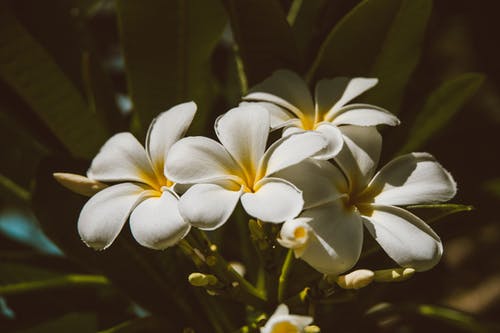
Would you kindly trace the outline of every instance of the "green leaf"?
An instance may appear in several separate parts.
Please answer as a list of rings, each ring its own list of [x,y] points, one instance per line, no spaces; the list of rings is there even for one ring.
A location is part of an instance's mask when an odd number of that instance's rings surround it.
[[[20,23],[3,1],[0,5],[0,79],[4,80],[20,96],[54,133],[74,156],[82,158],[89,158],[94,155],[109,134],[96,115],[89,110],[79,90],[55,62],[53,58],[30,34]]]
[[[474,210],[474,207],[469,205],[451,204],[429,204],[425,205],[413,205],[405,207],[410,210],[418,216],[424,219],[428,223],[432,223],[437,221],[449,215],[461,212],[466,212]]]
[[[422,111],[419,112],[408,133],[408,139],[406,143],[400,151],[399,154],[410,152],[423,147],[427,141],[448,123],[452,118],[474,94],[478,90],[484,79],[483,74],[473,73],[466,73],[445,82],[430,94],[426,101]]]
[[[193,0],[179,0],[175,1],[153,0],[136,1],[132,0],[116,0],[121,40],[124,53],[129,90],[134,106],[139,127],[138,131],[142,137],[151,120],[159,113],[179,103],[194,100],[198,105],[198,113],[193,124],[194,132],[201,132],[206,117],[216,93],[215,88],[217,86],[210,72],[210,62],[212,53],[225,25],[225,14],[222,5],[216,0],[197,1]]]
[[[65,315],[54,320],[47,321],[41,324],[35,326],[28,329],[24,329],[16,332],[17,333],[49,333],[60,332],[83,333],[92,333],[96,332],[98,326],[97,321],[96,315],[92,313],[70,313]]]
[[[111,328],[98,332],[100,333],[131,333],[154,332],[171,332],[172,329],[170,325],[161,318],[159,317],[149,316],[151,317],[146,317],[128,321],[120,324]]]
[[[387,108],[393,112],[397,112],[406,85],[420,58],[420,49],[428,19],[432,8],[432,0],[365,0],[348,13],[331,31],[323,43],[308,73],[308,80],[316,80],[324,77],[343,76],[370,76],[379,78],[379,84],[364,100]]]
[[[233,34],[237,45],[237,51],[241,58],[248,85],[251,86],[263,80],[275,70],[282,68],[298,69],[298,54],[290,27],[286,19],[286,15],[277,0],[224,0],[229,17]]]

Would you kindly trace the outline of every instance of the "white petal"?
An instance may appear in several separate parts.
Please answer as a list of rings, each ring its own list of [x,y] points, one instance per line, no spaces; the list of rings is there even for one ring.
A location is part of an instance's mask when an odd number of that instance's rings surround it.
[[[426,224],[418,217],[401,208],[391,206],[373,205],[374,210],[372,215],[368,217],[364,215],[363,220],[365,225],[371,234],[387,254],[402,267],[411,267],[418,271],[424,271],[429,269],[436,265],[440,259],[443,251],[443,247],[438,235]]]
[[[282,127],[287,125],[290,121],[296,119],[290,112],[283,108],[275,104],[267,102],[241,102],[238,106],[246,106],[252,104],[257,104],[265,108],[269,112],[270,120],[270,126],[272,130],[278,129]]]
[[[328,94],[328,88],[337,91],[343,87],[341,86],[345,87],[342,95],[329,110],[326,114],[324,119],[333,119],[335,115],[342,107],[355,98],[362,94],[366,91],[370,89],[378,83],[378,79],[372,78],[355,78],[348,80],[344,78],[335,78],[322,83],[325,87],[320,87],[316,98],[319,100],[324,97],[321,95]],[[337,98],[338,94],[337,92],[334,97]],[[322,103],[326,105],[326,103]]]
[[[301,256],[301,258],[317,270],[325,274],[335,275],[346,271],[354,266],[358,260],[361,252],[363,240],[363,230],[360,216],[356,211],[346,208],[341,200],[304,211],[300,217],[311,218],[309,225],[313,232],[311,232],[312,236]]]
[[[178,198],[168,191],[164,191],[160,196],[148,198],[139,204],[133,211],[130,217],[130,226],[132,234],[138,243],[146,247],[154,249],[163,249],[175,245],[180,240],[189,232],[190,226],[180,215],[178,209]]]
[[[340,170],[328,161],[312,159],[307,159],[298,164],[287,168],[275,173],[274,177],[285,179],[292,183],[303,192],[304,204],[304,209],[318,206],[337,199],[348,191],[348,185],[344,176]]]
[[[215,179],[235,177],[235,174],[239,176],[242,172],[230,155],[222,145],[211,139],[204,137],[188,137],[180,140],[172,146],[167,156],[165,167],[165,174],[170,180],[181,183],[186,183],[207,182]]]
[[[456,184],[451,175],[437,162],[433,156],[427,153],[411,153],[396,158],[383,167],[374,177],[367,190],[375,196],[375,203],[379,204],[396,205],[406,205],[439,202],[443,202],[452,199],[456,193]]]
[[[287,305],[285,304],[280,304],[275,311],[271,317],[273,316],[282,315],[287,315],[289,314],[289,310]]]
[[[244,193],[241,198],[242,204],[247,213],[256,218],[266,222],[280,223],[286,220],[294,218],[299,214],[303,207],[302,192],[290,183],[284,180],[275,178],[263,178],[257,185],[257,189],[255,193]]]
[[[382,140],[381,136],[375,127],[343,126],[339,128],[342,132],[344,136],[344,144],[342,150],[338,153],[334,159],[349,179],[351,188],[351,192],[356,192],[364,188],[371,179],[377,166],[381,150]]]
[[[296,257],[300,257],[302,254],[310,238],[311,228],[308,223],[312,218],[306,218],[300,217],[291,220],[287,220],[282,226],[279,237],[277,240],[279,244],[286,248],[293,249]]]
[[[303,332],[305,327],[313,322],[313,318],[308,316],[290,315],[288,307],[284,304],[280,304],[272,315],[266,323],[264,327],[261,327],[260,331],[261,333],[286,332]]]
[[[309,131],[283,137],[274,143],[269,147],[261,161],[258,174],[261,176],[266,175],[270,175],[285,168],[301,162],[301,161],[314,155],[323,149],[328,144],[322,134]]]
[[[220,141],[225,148],[239,164],[241,168],[245,170],[250,174],[255,174],[260,160],[264,153],[270,128],[269,112],[257,103],[253,103],[248,105],[235,108],[230,110],[218,118],[215,124],[216,133]]]
[[[155,169],[158,174],[163,174],[166,155],[171,146],[176,142],[183,137],[194,117],[197,107],[194,101],[177,105],[162,113],[152,121],[148,130],[146,141],[146,145],[151,160]]]
[[[155,187],[156,178],[149,159],[145,150],[142,146],[132,134],[127,132],[123,132],[114,135],[103,145],[99,152],[93,160],[87,174],[88,178],[106,182],[114,182],[133,181],[145,183]]]
[[[388,111],[377,106],[366,104],[352,104],[338,110],[333,119],[327,119],[327,121],[331,121],[333,125],[346,125],[369,126],[384,125],[395,126],[400,124],[399,119],[394,115]]]
[[[325,160],[330,159],[334,157],[339,153],[343,146],[343,136],[341,131],[335,126],[329,123],[323,123],[316,127],[316,132],[320,132],[327,141],[327,146],[319,153],[314,156],[316,158]]]
[[[113,242],[118,235],[126,221],[130,213],[136,205],[146,197],[152,195],[152,191],[145,190],[145,187],[131,183],[122,183],[105,188],[89,199],[82,209],[78,221],[78,231],[82,240],[89,246],[98,249],[105,249]]]
[[[194,226],[204,230],[210,230],[217,229],[225,223],[231,215],[237,204],[241,194],[241,190],[232,190],[217,184],[196,184],[187,190],[179,200],[179,210],[182,217],[189,223]]]
[[[288,124],[283,130],[282,137],[285,137],[294,134],[307,132],[307,130],[305,130],[301,127],[300,120],[296,122],[291,123],[293,124]]]
[[[299,117],[303,115],[308,115],[314,120],[314,106],[308,86],[303,79],[295,73],[288,70],[279,70],[274,72],[271,76],[259,84],[250,89],[250,93],[242,98],[249,101],[259,101],[272,103],[278,105],[287,109]]]

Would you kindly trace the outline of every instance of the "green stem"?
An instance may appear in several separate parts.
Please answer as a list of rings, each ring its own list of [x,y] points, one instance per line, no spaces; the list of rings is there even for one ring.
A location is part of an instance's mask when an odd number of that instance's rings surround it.
[[[290,273],[294,260],[294,256],[293,251],[291,248],[288,252],[281,269],[281,273],[279,277],[278,292],[278,302],[281,303],[285,300],[284,299],[288,282],[289,273]]]
[[[38,281],[24,282],[0,286],[0,296],[18,294],[36,291],[65,288],[84,287],[92,287],[109,286],[110,284],[106,277],[98,275],[83,275],[72,274]]]

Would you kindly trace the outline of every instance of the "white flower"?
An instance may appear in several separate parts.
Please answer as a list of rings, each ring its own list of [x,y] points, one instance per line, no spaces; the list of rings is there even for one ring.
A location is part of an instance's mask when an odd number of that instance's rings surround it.
[[[249,94],[243,97],[245,101],[256,102],[267,108],[271,116],[271,125],[273,129],[284,127],[283,135],[309,130],[321,132],[328,140],[328,147],[315,157],[325,159],[333,158],[341,150],[344,139],[348,134],[343,130],[344,125],[373,126],[384,124],[393,126],[399,124],[399,120],[391,113],[377,106],[366,104],[346,104],[377,84],[378,80],[373,78],[350,78],[341,77],[321,80],[316,84],[314,100],[309,91],[307,85],[302,78],[293,72],[286,70],[278,70],[271,76],[251,89]]]
[[[280,304],[276,310],[266,323],[265,326],[260,329],[260,333],[300,333],[304,332],[304,328],[313,322],[313,318],[308,316],[290,315],[288,307],[284,304]]]
[[[130,132],[117,133],[107,141],[93,160],[87,175],[89,179],[112,184],[92,196],[82,209],[78,222],[78,230],[83,242],[96,249],[104,249],[112,244],[130,215],[130,228],[135,239],[142,245],[150,248],[161,249],[174,245],[188,233],[190,226],[183,220],[178,211],[178,196],[173,190],[174,183],[164,175],[164,161],[171,146],[182,137],[189,126],[196,112],[196,103],[191,102],[178,105],[163,113],[152,122],[147,134],[145,149]]]
[[[314,133],[304,133],[283,138],[274,143],[266,150],[270,121],[268,112],[259,105],[251,105],[232,109],[217,119],[215,129],[217,136],[222,144],[205,137],[188,137],[181,140],[172,147],[166,162],[167,177],[179,183],[193,184],[181,198],[179,205],[181,215],[194,226],[207,230],[211,230],[217,228],[226,222],[240,199],[245,210],[251,215],[264,221],[278,223],[294,217],[302,210],[303,202],[301,191],[289,182],[273,176],[277,171],[298,163],[316,153],[325,147],[326,143],[321,135]]]
[[[300,257],[322,273],[336,275],[353,267],[359,258],[362,246],[363,234],[363,225],[388,255],[402,267],[411,267],[418,271],[430,269],[439,261],[443,250],[441,241],[437,234],[419,218],[408,211],[397,206],[447,201],[456,194],[456,185],[450,174],[440,166],[429,153],[413,153],[401,156],[389,162],[374,176],[374,171],[378,162],[381,148],[381,137],[375,128],[363,129],[357,126],[345,126],[343,130],[349,133],[346,145],[335,159],[340,169],[327,161],[311,160],[282,171],[276,175],[293,181],[295,185],[303,190],[305,203],[303,212],[297,219],[286,221],[281,230],[280,241],[283,246],[295,249],[296,256]]]

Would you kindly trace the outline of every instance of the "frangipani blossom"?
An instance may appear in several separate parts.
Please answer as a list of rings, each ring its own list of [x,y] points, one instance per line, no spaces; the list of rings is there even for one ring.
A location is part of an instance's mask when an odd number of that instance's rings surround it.
[[[188,102],[174,107],[158,116],[151,124],[147,134],[145,149],[130,132],[117,133],[107,141],[93,160],[87,174],[89,179],[112,184],[98,192],[90,198],[81,211],[78,222],[78,230],[82,239],[87,245],[97,249],[105,249],[115,240],[129,216],[132,235],[141,245],[155,249],[162,249],[174,245],[188,233],[190,226],[178,213],[178,197],[173,188],[174,183],[164,175],[164,161],[171,146],[182,137],[189,126],[196,112],[196,103]]]
[[[366,104],[346,104],[377,84],[378,80],[374,78],[350,78],[341,77],[320,80],[316,85],[314,100],[305,81],[298,75],[288,70],[278,70],[271,76],[251,89],[249,94],[242,98],[248,102],[256,102],[268,109],[271,116],[271,127],[275,129],[284,127],[283,136],[302,131],[317,131],[323,134],[328,141],[328,147],[315,157],[325,159],[333,158],[342,148],[344,138],[349,135],[342,129],[346,125],[368,126],[385,125],[395,126],[399,124],[399,120],[391,113],[377,106]]]
[[[293,181],[295,185],[303,190],[305,203],[304,210],[297,219],[286,221],[280,233],[280,242],[283,246],[294,249],[296,256],[301,258],[322,273],[334,275],[344,272],[353,267],[359,258],[361,252],[363,236],[363,225],[389,256],[402,267],[411,267],[418,271],[428,270],[438,262],[442,254],[443,248],[439,237],[425,222],[410,212],[397,206],[447,201],[456,194],[456,185],[450,174],[428,153],[412,153],[395,158],[374,175],[379,158],[382,138],[375,128],[363,129],[357,126],[345,126],[344,131],[349,133],[346,145],[335,159],[340,168],[326,161],[311,160],[281,171],[277,176]]]
[[[313,318],[308,316],[293,315],[289,314],[289,308],[284,304],[280,304],[276,310],[266,323],[265,326],[260,329],[260,333],[303,333],[306,326],[312,323]]]
[[[270,124],[269,113],[260,105],[250,105],[232,109],[217,119],[215,126],[215,131],[221,143],[205,137],[188,137],[181,140],[172,147],[166,160],[166,173],[169,178],[179,183],[194,184],[183,195],[179,203],[180,214],[192,225],[207,230],[215,229],[225,223],[232,213],[240,198],[244,209],[252,216],[264,221],[278,223],[295,217],[302,210],[303,202],[301,191],[288,181],[272,176],[278,171],[295,164],[315,154],[326,146],[326,141],[320,134],[311,132],[293,135],[278,140],[266,150]]]

